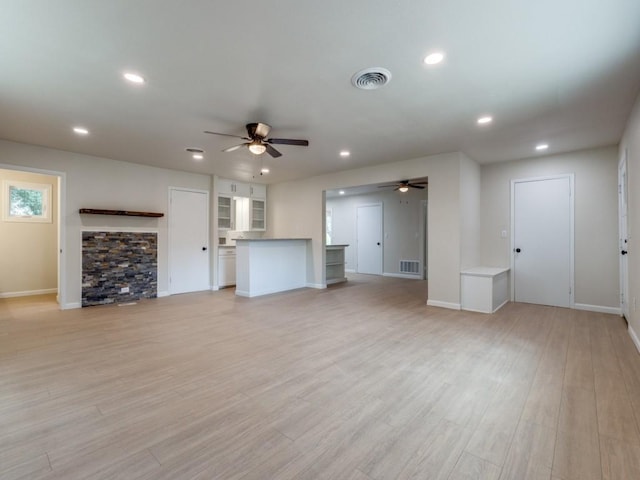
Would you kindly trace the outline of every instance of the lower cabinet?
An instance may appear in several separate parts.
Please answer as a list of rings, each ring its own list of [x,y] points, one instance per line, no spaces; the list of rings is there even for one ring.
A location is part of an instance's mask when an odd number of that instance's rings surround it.
[[[220,288],[230,286],[234,286],[236,283],[236,255],[235,248],[225,247],[219,247],[218,264],[218,285]]]
[[[343,244],[341,245],[327,245],[326,248],[325,262],[326,274],[326,284],[329,285],[347,281],[345,274],[345,248],[349,245]]]

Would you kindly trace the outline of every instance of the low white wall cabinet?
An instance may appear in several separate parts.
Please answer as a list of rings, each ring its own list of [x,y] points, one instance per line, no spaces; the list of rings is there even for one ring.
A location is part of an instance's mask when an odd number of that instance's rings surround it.
[[[474,267],[461,271],[461,309],[465,310],[486,313],[493,313],[503,306],[509,299],[509,282],[508,278],[509,268],[495,267]]]

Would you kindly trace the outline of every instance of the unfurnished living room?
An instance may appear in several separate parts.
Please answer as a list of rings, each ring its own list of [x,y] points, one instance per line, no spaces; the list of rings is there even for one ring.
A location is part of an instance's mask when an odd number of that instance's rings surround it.
[[[632,0],[347,1],[174,1],[0,0],[0,479],[96,479],[577,480],[640,480],[640,260],[640,15],[640,2]]]

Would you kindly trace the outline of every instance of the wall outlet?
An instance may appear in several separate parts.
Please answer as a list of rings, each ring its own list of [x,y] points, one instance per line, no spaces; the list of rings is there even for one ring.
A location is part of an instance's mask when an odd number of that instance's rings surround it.
[[[130,290],[128,286],[127,287],[123,287],[120,289],[120,293],[129,293]]]

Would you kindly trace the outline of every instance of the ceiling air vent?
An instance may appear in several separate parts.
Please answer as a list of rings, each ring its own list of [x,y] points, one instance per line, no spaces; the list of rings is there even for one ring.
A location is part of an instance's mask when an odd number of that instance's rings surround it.
[[[351,81],[354,86],[360,89],[369,90],[377,89],[387,84],[391,80],[392,76],[390,71],[384,68],[378,67],[373,67],[362,70],[353,75]]]

